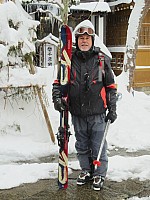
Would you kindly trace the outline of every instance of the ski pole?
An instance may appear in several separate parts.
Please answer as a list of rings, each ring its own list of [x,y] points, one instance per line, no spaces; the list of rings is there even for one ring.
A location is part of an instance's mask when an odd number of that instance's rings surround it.
[[[98,168],[96,167],[101,165],[101,162],[99,160],[102,152],[103,146],[105,141],[109,126],[111,122],[109,119],[106,124],[106,125],[103,138],[101,144],[97,158],[97,160],[94,160],[93,163],[95,165],[95,169],[96,169]]]
[[[93,163],[95,167],[96,170],[98,168],[96,167],[101,165],[101,162],[99,160],[102,152],[103,146],[105,141],[109,126],[111,122],[109,119],[106,124],[106,125],[103,138],[101,144],[97,158],[97,160],[94,160]],[[117,101],[120,101],[122,98],[122,93],[117,93],[117,97],[116,95],[117,99]]]

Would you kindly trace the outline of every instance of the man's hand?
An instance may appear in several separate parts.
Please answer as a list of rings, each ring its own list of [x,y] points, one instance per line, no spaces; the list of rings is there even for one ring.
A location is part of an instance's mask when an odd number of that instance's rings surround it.
[[[54,106],[55,110],[59,111],[60,112],[64,110],[65,110],[65,109],[67,105],[66,101],[65,100],[60,98],[56,98],[54,101]]]
[[[110,120],[112,124],[117,118],[117,115],[115,111],[109,111],[105,119],[105,123],[106,122],[109,120]]]

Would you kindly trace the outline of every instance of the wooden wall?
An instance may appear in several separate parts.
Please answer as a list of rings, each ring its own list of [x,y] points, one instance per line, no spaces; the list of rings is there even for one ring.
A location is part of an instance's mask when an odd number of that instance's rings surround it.
[[[138,49],[136,59],[136,66],[150,66],[150,48],[146,48],[148,49]]]
[[[150,66],[150,9],[143,21],[141,31],[140,30],[139,44],[137,53],[136,64],[138,66]]]
[[[142,68],[140,69],[136,69],[134,73],[134,81],[133,86],[134,88],[145,87],[150,87],[150,68]]]
[[[114,12],[108,13],[107,17],[106,28],[106,45],[109,46],[124,46],[126,42],[126,37],[128,25],[129,16],[130,16],[131,11],[129,8],[127,9]]]
[[[139,38],[139,42],[136,59],[136,66],[141,66],[141,68],[136,68],[134,72],[134,79],[133,88],[142,88],[150,88],[150,66],[150,54],[150,9],[143,21],[141,29]],[[113,11],[107,15],[106,36],[106,46],[109,47],[125,47],[126,41],[126,37],[128,25],[128,21],[130,14],[132,10],[126,4],[126,8],[122,9],[121,4],[119,7],[115,7]],[[112,56],[112,60],[111,64],[114,72],[116,76],[120,75],[123,69],[123,66],[124,52],[111,52]]]

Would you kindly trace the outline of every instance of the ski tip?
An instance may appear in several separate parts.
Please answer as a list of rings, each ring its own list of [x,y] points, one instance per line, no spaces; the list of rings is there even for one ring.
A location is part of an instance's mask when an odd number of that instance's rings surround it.
[[[61,33],[64,29],[65,30],[68,32],[72,34],[71,29],[68,25],[64,24],[61,26]],[[72,35],[71,34],[71,36],[72,36]]]

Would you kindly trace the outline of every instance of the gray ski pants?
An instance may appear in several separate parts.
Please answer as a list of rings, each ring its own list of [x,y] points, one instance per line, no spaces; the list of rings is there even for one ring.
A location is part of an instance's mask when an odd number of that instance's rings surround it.
[[[95,160],[97,159],[98,154],[102,139],[103,139],[104,132],[105,126],[105,114],[100,114],[102,115],[96,115],[85,117],[86,118],[76,116],[72,116],[72,122],[74,126],[74,128],[76,140],[75,146],[77,151],[77,154],[81,169],[86,171],[91,172],[92,167],[91,163]],[[101,164],[99,168],[98,166],[96,171],[95,169],[92,176],[95,176],[99,175],[105,177],[107,172],[108,165],[107,148],[107,142],[105,141],[100,159]]]

